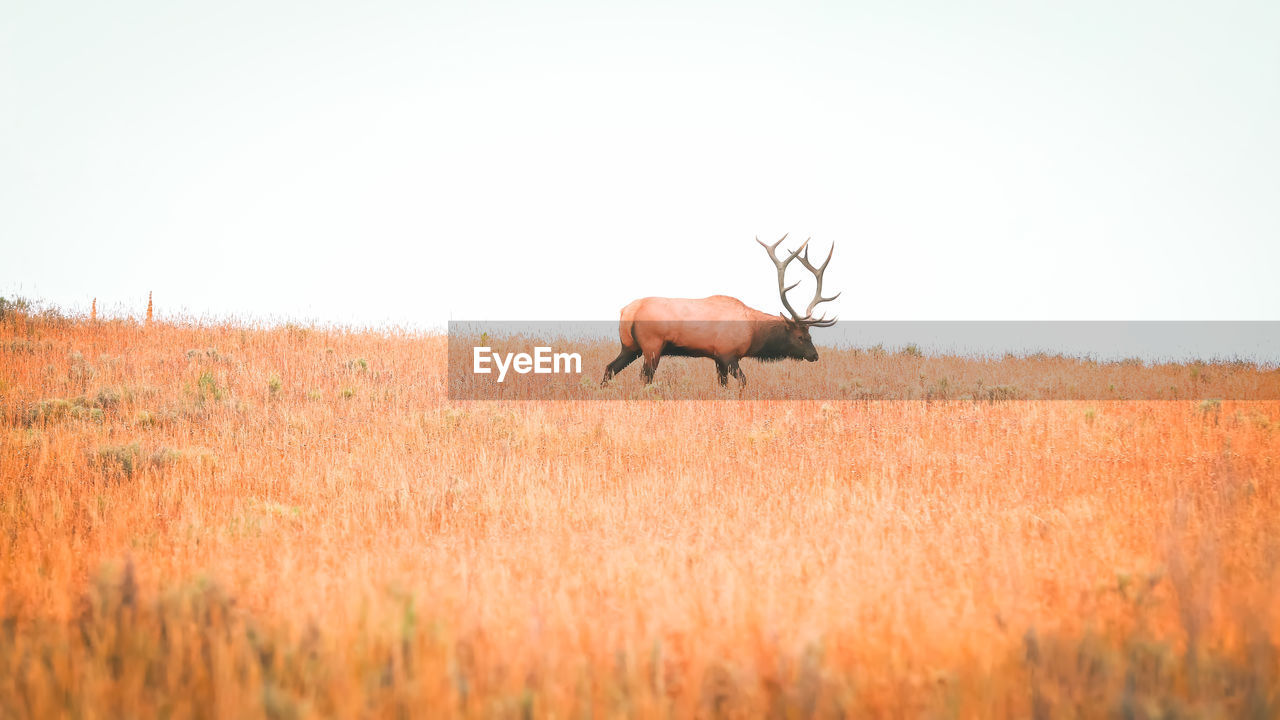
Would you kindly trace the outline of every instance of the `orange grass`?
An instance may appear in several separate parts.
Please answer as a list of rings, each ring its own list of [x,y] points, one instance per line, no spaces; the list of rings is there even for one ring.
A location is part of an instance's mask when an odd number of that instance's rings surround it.
[[[0,717],[635,716],[1155,717],[1165,714],[1269,717],[1277,713],[1280,402],[950,401],[702,402],[668,400],[454,403],[446,398],[446,340],[436,335],[66,319],[10,312],[0,330]],[[658,371],[670,383],[714,382],[709,363],[676,360]],[[797,364],[748,365],[752,383],[805,381]],[[804,372],[847,375],[858,354],[828,352]],[[916,359],[888,357],[882,373],[915,383]],[[635,392],[637,373],[615,380]],[[1240,372],[1211,365],[1202,374]]]

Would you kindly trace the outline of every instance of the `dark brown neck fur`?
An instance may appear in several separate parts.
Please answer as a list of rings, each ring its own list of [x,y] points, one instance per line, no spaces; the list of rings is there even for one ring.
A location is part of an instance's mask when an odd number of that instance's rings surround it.
[[[764,361],[775,361],[793,357],[794,352],[791,346],[790,336],[791,324],[780,316],[759,321],[750,351],[747,356]]]

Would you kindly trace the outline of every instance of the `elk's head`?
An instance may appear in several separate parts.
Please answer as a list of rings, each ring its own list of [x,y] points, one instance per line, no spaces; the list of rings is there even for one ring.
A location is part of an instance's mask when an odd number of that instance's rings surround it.
[[[828,297],[822,297],[823,274],[835,250],[832,246],[825,261],[816,267],[808,260],[808,239],[796,250],[788,252],[786,259],[779,259],[775,252],[779,245],[787,238],[786,234],[770,246],[756,238],[757,242],[766,249],[776,269],[781,301],[789,316],[778,313],[784,322],[775,338],[773,353],[778,357],[786,357],[813,362],[818,360],[818,354],[810,336],[810,327],[830,327],[836,323],[836,318],[813,318],[813,312],[818,304],[835,300],[841,293]],[[788,286],[785,282],[785,272],[790,263],[796,259],[815,276],[816,283],[815,294],[802,316],[789,303],[787,293],[799,285],[800,280]]]

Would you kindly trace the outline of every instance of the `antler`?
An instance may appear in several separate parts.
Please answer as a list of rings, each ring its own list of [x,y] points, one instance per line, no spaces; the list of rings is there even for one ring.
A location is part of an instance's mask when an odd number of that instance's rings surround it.
[[[835,300],[840,296],[842,292],[838,292],[832,297],[822,297],[822,285],[824,272],[832,257],[834,250],[834,242],[831,247],[827,258],[817,269],[809,262],[807,246],[809,240],[805,241],[803,257],[799,257],[801,263],[816,276],[816,286],[814,298],[807,307],[804,322],[815,327],[829,327],[835,324],[837,318],[826,319],[824,315],[820,320],[812,320],[812,314],[818,304]]]
[[[806,245],[802,245],[800,249],[791,252],[785,261],[780,261],[775,254],[776,249],[787,237],[788,233],[771,245],[766,245],[756,237],[756,242],[766,249],[777,270],[777,278],[781,301],[784,307],[797,322],[801,322],[802,318],[789,303],[786,293],[798,285],[799,281],[789,286],[785,286],[785,272],[788,265],[799,256]]]
[[[829,327],[835,324],[836,318],[828,319],[824,317],[814,320],[811,315],[818,304],[835,300],[842,293],[826,298],[822,297],[822,286],[823,274],[834,252],[834,243],[827,258],[820,267],[815,268],[808,260],[808,238],[797,250],[790,251],[786,260],[779,260],[775,253],[776,248],[786,239],[787,234],[770,246],[756,238],[757,243],[766,249],[777,270],[779,291],[783,306],[797,323],[817,327]],[[788,301],[787,292],[799,285],[801,281],[785,286],[785,272],[788,265],[797,258],[816,277],[816,287],[815,296],[808,306],[803,316],[796,312]]]

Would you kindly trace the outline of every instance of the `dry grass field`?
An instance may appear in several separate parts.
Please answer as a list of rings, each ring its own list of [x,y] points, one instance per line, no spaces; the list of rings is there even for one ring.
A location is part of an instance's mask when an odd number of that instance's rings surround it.
[[[446,392],[446,338],[406,333],[85,320],[10,310],[0,321],[0,717],[947,717],[1276,717],[1280,710],[1280,401],[1019,399],[1017,393],[929,395],[920,400],[682,401],[665,396],[661,384],[715,382],[709,362],[675,360],[662,365],[658,391],[641,391],[634,367],[614,381],[625,401],[453,402]],[[826,353],[819,364],[744,364],[753,386],[873,375],[885,386],[935,387],[937,370],[955,359],[849,352]],[[1231,382],[1276,384],[1280,374],[1244,366],[1116,366],[1109,382],[1122,398],[1130,385]],[[594,384],[604,363],[591,356],[584,367]]]

